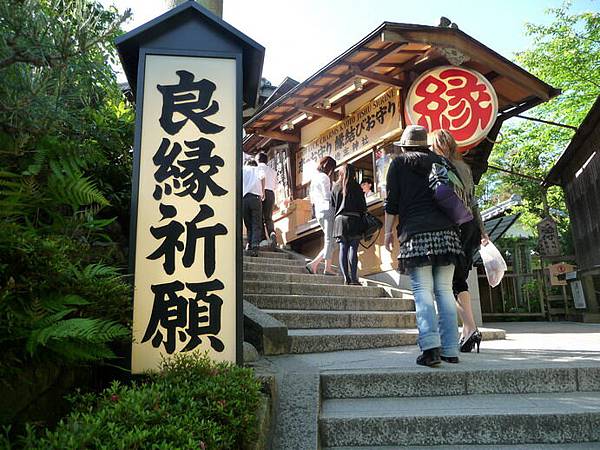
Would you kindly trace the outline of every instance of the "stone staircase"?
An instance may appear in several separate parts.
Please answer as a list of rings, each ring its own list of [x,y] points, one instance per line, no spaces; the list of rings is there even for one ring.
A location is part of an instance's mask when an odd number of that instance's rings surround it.
[[[406,291],[392,290],[374,286],[344,286],[342,276],[312,275],[306,272],[304,260],[292,254],[276,251],[266,252],[260,251],[258,257],[244,257],[244,299],[287,326],[291,353],[307,353],[404,345],[416,343],[415,315],[412,295]]]
[[[291,353],[307,353],[415,345],[417,337],[413,297],[409,291],[377,286],[344,286],[342,276],[310,275],[305,268],[305,260],[298,255],[280,251],[260,251],[258,257],[244,256],[244,299],[287,326]],[[501,333],[486,332],[483,339],[502,338]]]
[[[521,359],[510,353],[496,358],[487,349],[485,355],[466,354],[459,365],[443,364],[438,370],[414,365],[416,337],[414,303],[410,292],[379,286],[344,286],[341,277],[307,274],[304,259],[288,252],[270,251],[253,258],[244,257],[244,299],[287,327],[290,354],[305,354],[299,359],[291,355],[270,358],[267,362],[272,371],[279,366],[280,396],[278,402],[274,449],[373,450],[388,450],[400,448],[492,448],[496,449],[537,448],[599,448],[600,432],[600,364],[593,365],[562,363],[550,355],[546,361],[527,365],[528,354]],[[345,354],[361,362],[377,352],[377,363],[360,369],[344,367]],[[504,339],[504,330],[484,330],[484,340]],[[376,367],[391,358],[390,367]],[[399,352],[407,356],[404,363],[396,356]],[[334,352],[328,357],[320,352]],[[358,352],[337,352],[351,349]]]
[[[567,448],[567,443],[585,443],[576,448],[598,448],[600,437],[600,367],[576,368],[557,367],[553,368],[530,367],[517,369],[467,370],[444,367],[444,371],[413,369],[385,371],[322,372],[321,377],[322,406],[319,423],[321,443],[327,450],[377,449],[424,446],[438,448],[472,445],[474,449],[486,445],[503,445],[507,448],[525,448],[522,444],[561,444],[560,448]]]

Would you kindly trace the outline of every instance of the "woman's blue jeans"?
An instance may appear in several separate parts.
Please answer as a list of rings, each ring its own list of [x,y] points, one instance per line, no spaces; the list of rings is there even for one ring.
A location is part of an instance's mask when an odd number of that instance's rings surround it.
[[[417,326],[419,333],[418,343],[422,351],[429,349],[441,347],[441,354],[448,357],[459,356],[459,341],[456,305],[452,289],[452,282],[455,265],[437,266],[430,265],[408,269],[408,274],[410,278],[415,301]],[[437,305],[437,315],[434,303],[434,298]]]

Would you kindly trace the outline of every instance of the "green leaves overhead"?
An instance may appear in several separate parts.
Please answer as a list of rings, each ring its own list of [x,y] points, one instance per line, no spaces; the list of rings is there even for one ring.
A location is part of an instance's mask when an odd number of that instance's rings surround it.
[[[548,25],[527,24],[526,32],[533,37],[533,47],[515,55],[517,62],[545,82],[563,91],[559,96],[527,112],[529,116],[578,127],[600,93],[600,14],[596,12],[570,14],[570,6],[567,2],[563,7],[547,10],[552,19]],[[570,129],[512,118],[502,129],[502,141],[495,146],[490,159],[490,164],[509,169],[515,172],[543,179],[572,139],[574,131]],[[551,214],[558,222],[562,235],[569,240],[569,220],[562,190],[554,186],[545,194],[539,182],[525,178],[490,170],[484,176],[477,189],[484,208],[505,200],[513,194],[522,195],[524,205],[519,210],[523,213],[522,220],[535,234],[535,225],[544,215],[544,194],[547,198]]]

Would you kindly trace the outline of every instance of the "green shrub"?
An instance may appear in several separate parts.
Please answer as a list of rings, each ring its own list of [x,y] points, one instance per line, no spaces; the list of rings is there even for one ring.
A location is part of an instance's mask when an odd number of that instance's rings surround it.
[[[79,395],[74,398],[74,411],[62,420],[54,431],[46,431],[41,437],[35,437],[31,431],[22,441],[24,448],[49,449],[174,449],[241,449],[245,443],[254,442],[256,431],[256,414],[260,397],[260,384],[255,378],[251,369],[238,367],[228,363],[214,363],[206,356],[179,356],[165,363],[162,373],[148,376],[142,381],[129,386],[116,382],[102,393]]]

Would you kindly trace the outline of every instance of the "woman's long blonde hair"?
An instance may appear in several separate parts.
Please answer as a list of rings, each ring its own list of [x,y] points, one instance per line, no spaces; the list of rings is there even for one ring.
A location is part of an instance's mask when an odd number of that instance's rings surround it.
[[[455,140],[448,130],[442,129],[432,131],[431,136],[432,148],[435,153],[446,158],[451,161],[456,160],[462,159],[462,155],[457,151],[457,144]]]

